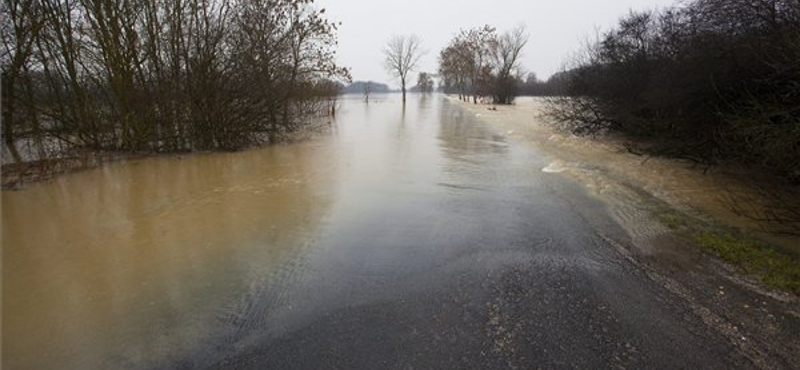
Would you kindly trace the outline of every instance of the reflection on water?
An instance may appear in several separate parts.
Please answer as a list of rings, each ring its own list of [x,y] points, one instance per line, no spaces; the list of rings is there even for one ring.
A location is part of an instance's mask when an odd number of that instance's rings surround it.
[[[403,197],[479,190],[479,184],[461,183],[464,178],[479,172],[481,154],[505,155],[507,148],[502,138],[471,122],[438,96],[414,97],[404,108],[393,95],[364,104],[359,97],[347,98],[329,133],[303,143],[277,146],[243,153],[194,155],[181,158],[159,158],[110,165],[13,192],[3,192],[3,305],[2,309],[3,369],[33,369],[171,368],[212,361],[253,335],[284,330],[300,309],[293,305],[291,290],[328,265],[312,259],[326,252],[325,236],[349,233],[352,221],[385,204],[404,204]]]

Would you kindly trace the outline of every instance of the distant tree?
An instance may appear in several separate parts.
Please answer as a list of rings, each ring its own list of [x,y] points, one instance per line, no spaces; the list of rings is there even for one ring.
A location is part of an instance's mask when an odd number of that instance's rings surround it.
[[[535,73],[529,73],[524,81],[518,81],[520,88],[519,95],[532,96],[556,96],[564,94],[569,81],[569,72],[560,72],[555,74],[545,81],[539,80]]]
[[[367,82],[363,84],[363,94],[365,102],[366,103],[368,104],[369,102],[369,98],[371,91],[371,83],[369,82]]]
[[[477,104],[478,97],[488,95],[491,89],[491,61],[492,55],[497,47],[497,37],[495,28],[487,25],[480,28],[476,28],[465,31],[462,30],[460,37],[463,41],[465,50],[469,55],[464,59],[471,61],[472,65],[470,69],[472,73],[472,89],[473,103]]]
[[[365,89],[368,90],[370,96],[374,94],[383,93],[387,93],[391,91],[388,85],[372,81],[356,81],[347,86],[343,88],[343,92],[349,94],[360,94],[363,96],[365,92]]]
[[[491,96],[496,104],[508,104],[512,103],[520,84],[520,76],[519,61],[523,47],[527,44],[528,40],[524,27],[519,27],[498,36],[494,27],[486,26],[461,31],[439,54],[439,71],[447,93],[457,89],[460,99],[467,99],[467,95],[471,95],[473,103],[477,104],[479,97]]]
[[[465,40],[459,36],[452,40],[450,44],[440,52],[439,59],[439,73],[442,78],[446,93],[450,93],[454,91],[458,93],[459,99],[463,100],[467,99],[468,91],[470,88],[473,75],[474,63],[473,56]]]
[[[530,72],[526,77],[525,83],[527,84],[525,85],[533,85],[540,82],[536,73],[532,72]]]
[[[430,93],[433,91],[433,87],[434,83],[431,77],[428,73],[424,72],[420,72],[418,76],[418,80],[417,85],[422,93]]]
[[[401,85],[403,103],[406,101],[406,86],[408,74],[416,68],[421,58],[425,53],[422,47],[420,38],[415,35],[406,35],[404,36],[393,36],[388,42],[384,50],[385,64],[387,71],[400,81]]]
[[[529,38],[523,25],[501,35],[493,45],[494,69],[495,72],[493,88],[493,99],[496,104],[511,104],[517,93],[517,85],[519,66],[519,61],[522,50],[527,43]]]

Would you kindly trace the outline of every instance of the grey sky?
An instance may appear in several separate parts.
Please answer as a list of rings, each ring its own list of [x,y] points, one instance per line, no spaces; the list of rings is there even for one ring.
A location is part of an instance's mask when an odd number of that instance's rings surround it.
[[[580,0],[466,0],[456,1],[434,0],[317,0],[316,5],[327,9],[326,13],[330,20],[343,22],[339,32],[339,62],[342,66],[351,67],[354,80],[372,80],[397,85],[383,69],[382,48],[391,35],[415,33],[421,37],[428,54],[422,59],[421,70],[435,72],[438,53],[461,28],[468,28],[488,24],[502,31],[524,23],[530,35],[530,41],[524,52],[522,64],[524,70],[535,73],[541,78],[546,78],[559,70],[567,56],[578,50],[582,40],[595,33],[595,29],[607,29],[615,24],[617,19],[632,9],[642,10],[668,6],[674,4],[675,0],[618,0],[602,1]]]

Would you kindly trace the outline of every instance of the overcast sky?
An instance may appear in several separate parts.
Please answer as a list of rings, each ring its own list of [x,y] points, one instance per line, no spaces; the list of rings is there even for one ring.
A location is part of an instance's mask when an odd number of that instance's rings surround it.
[[[387,83],[393,86],[397,85],[383,68],[382,48],[391,35],[413,33],[420,36],[428,53],[422,60],[420,70],[435,73],[438,53],[461,28],[469,28],[488,24],[502,31],[524,23],[530,35],[530,42],[523,52],[522,65],[525,71],[534,72],[541,78],[545,79],[560,69],[566,57],[578,50],[583,39],[595,34],[595,29],[605,30],[614,25],[619,17],[632,9],[638,10],[660,8],[674,4],[674,0],[480,0],[316,0],[316,7],[325,8],[329,20],[342,22],[339,32],[339,64],[351,68],[354,80],[369,80]]]

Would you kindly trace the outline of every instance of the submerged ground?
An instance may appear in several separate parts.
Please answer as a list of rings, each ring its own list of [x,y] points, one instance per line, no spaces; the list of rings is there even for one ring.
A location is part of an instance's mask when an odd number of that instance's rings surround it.
[[[796,297],[766,290],[713,259],[686,246],[638,207],[636,196],[623,203],[608,194],[636,194],[605,180],[587,188],[585,178],[563,174],[566,162],[507,127],[486,119],[478,109],[438,96],[414,96],[405,107],[391,94],[365,104],[357,97],[345,98],[330,131],[305,142],[242,153],[151,159],[114,164],[3,194],[3,369],[217,369],[598,368],[797,368],[800,364],[800,319]]]

